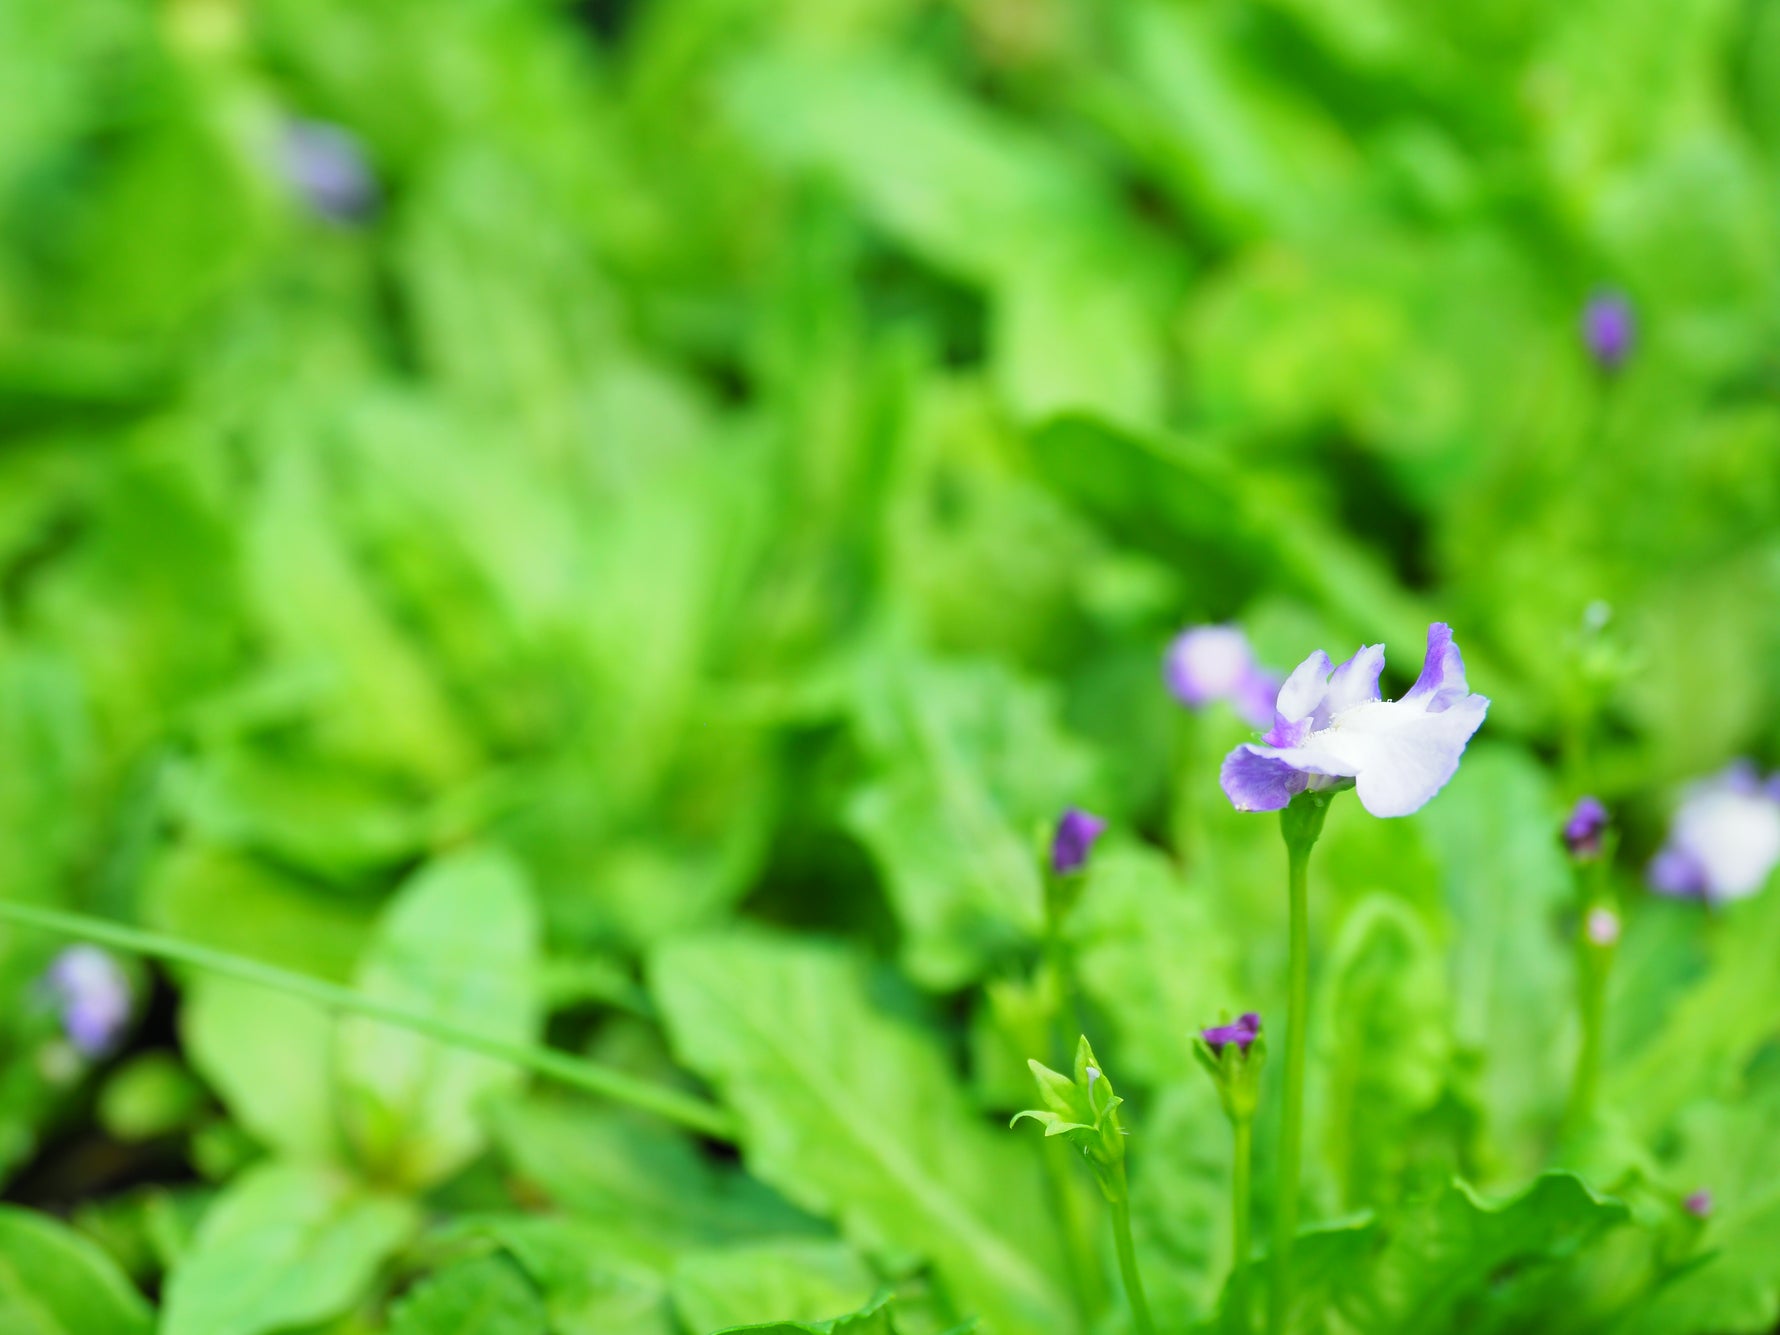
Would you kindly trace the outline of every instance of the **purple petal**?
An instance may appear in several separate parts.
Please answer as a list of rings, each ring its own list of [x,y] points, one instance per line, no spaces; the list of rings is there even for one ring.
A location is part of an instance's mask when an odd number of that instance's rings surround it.
[[[1267,749],[1250,744],[1243,744],[1234,749],[1225,759],[1220,770],[1220,785],[1236,810],[1248,812],[1281,810],[1308,786],[1308,775]]]
[[[1589,352],[1599,366],[1608,371],[1616,371],[1629,355],[1635,334],[1635,320],[1629,300],[1622,293],[1603,291],[1594,295],[1585,306],[1582,323],[1584,342]]]
[[[1067,808],[1059,820],[1051,848],[1051,860],[1053,871],[1060,876],[1077,871],[1086,864],[1094,843],[1106,829],[1106,822],[1078,808]]]
[[[1256,668],[1248,674],[1232,698],[1232,703],[1239,715],[1254,728],[1267,728],[1274,721],[1277,701],[1281,688],[1281,682],[1276,676]]]
[[[377,202],[377,185],[357,139],[342,127],[325,121],[295,119],[285,127],[284,162],[288,179],[316,213],[336,221],[347,222],[359,220],[371,212]]]
[[[1221,1055],[1225,1046],[1235,1044],[1244,1055],[1248,1053],[1261,1028],[1260,1018],[1257,1013],[1249,1012],[1242,1015],[1233,1023],[1202,1029],[1201,1036],[1215,1055]]]
[[[1405,702],[1426,702],[1424,707],[1431,713],[1444,711],[1469,693],[1462,656],[1454,640],[1450,626],[1445,623],[1433,623],[1429,629],[1424,664],[1416,682],[1403,698]]]
[[[1193,708],[1201,708],[1215,701],[1232,698],[1254,670],[1253,655],[1247,639],[1240,630],[1230,626],[1213,625],[1190,628],[1176,637],[1170,645],[1165,661],[1165,677],[1170,690],[1181,703]]]
[[[1671,846],[1661,849],[1652,859],[1647,869],[1647,880],[1651,888],[1658,893],[1675,898],[1704,898],[1707,893],[1706,871],[1702,864],[1686,849]]]
[[[115,1044],[130,1019],[132,1000],[127,979],[114,959],[104,951],[91,945],[76,945],[61,952],[52,963],[45,977],[60,1004],[64,1029],[72,1044],[91,1057],[101,1055]]]

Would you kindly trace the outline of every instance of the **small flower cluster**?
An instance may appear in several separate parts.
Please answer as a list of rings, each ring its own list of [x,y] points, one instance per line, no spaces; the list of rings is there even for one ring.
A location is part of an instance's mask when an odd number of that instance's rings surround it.
[[[1648,866],[1648,883],[1660,894],[1712,903],[1747,898],[1763,888],[1780,859],[1780,776],[1764,778],[1750,762],[1740,760],[1718,775],[1695,784],[1684,793],[1666,842]]]

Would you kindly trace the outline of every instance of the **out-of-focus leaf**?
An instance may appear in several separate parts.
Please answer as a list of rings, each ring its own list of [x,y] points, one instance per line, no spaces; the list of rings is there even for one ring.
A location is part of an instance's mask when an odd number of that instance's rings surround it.
[[[535,1042],[540,1024],[539,926],[530,886],[521,868],[505,855],[489,850],[465,850],[428,864],[405,885],[384,913],[359,972],[358,985],[366,994],[513,1043]],[[343,1021],[338,1039],[342,1110],[346,1130],[362,1160],[394,1179],[421,1185],[436,1181],[466,1163],[483,1145],[482,1105],[492,1094],[517,1087],[522,1077],[513,1066],[365,1019]]]
[[[576,1216],[615,1225],[659,1248],[664,1258],[688,1247],[755,1240],[786,1234],[811,1235],[821,1226],[768,1189],[735,1169],[711,1163],[683,1133],[651,1121],[555,1099],[535,1098],[502,1102],[492,1117],[494,1135],[510,1162],[547,1197]]]
[[[622,1225],[600,1224],[557,1216],[511,1215],[479,1217],[470,1223],[470,1232],[495,1240],[511,1255],[543,1296],[549,1316],[552,1335],[681,1335],[668,1301],[667,1276],[657,1243],[638,1244]]]
[[[383,1263],[413,1232],[419,1221],[414,1205],[403,1198],[368,1191],[331,1170],[269,1162],[251,1170],[231,1184],[206,1215],[190,1252],[173,1268],[167,1289],[163,1331],[168,1335],[256,1335],[326,1320],[342,1313],[363,1296]]]
[[[889,653],[864,669],[855,712],[864,747],[876,763],[877,775],[854,795],[847,809],[847,821],[885,871],[893,906],[906,929],[905,957],[911,973],[927,985],[947,988],[970,980],[1035,936],[1042,908],[1036,837],[1071,803],[1084,801],[1091,775],[1089,755],[1059,724],[1055,700],[1048,692],[990,664],[939,665]]]
[[[685,1254],[676,1264],[672,1284],[673,1302],[682,1322],[691,1330],[710,1331],[753,1323],[816,1321],[825,1315],[858,1307],[868,1301],[879,1284],[870,1269],[850,1247],[838,1242],[800,1241],[748,1245]]]
[[[1574,988],[1569,956],[1561,934],[1561,915],[1574,896],[1569,868],[1553,832],[1557,804],[1541,771],[1522,752],[1481,743],[1472,747],[1454,779],[1419,817],[1439,860],[1452,922],[1453,1037],[1479,1064],[1475,1095],[1486,1115],[1485,1141],[1494,1157],[1494,1172],[1537,1167],[1566,1092],[1573,1048]]]
[[[545,1335],[548,1329],[547,1313],[539,1295],[516,1264],[502,1256],[485,1256],[451,1264],[420,1281],[391,1311],[389,1335]]]
[[[834,1217],[845,1236],[874,1254],[929,1258],[959,1306],[1014,1329],[1045,1328],[1061,1320],[1066,1303],[1054,1277],[1061,1273],[1030,1147],[983,1124],[965,1103],[959,1084],[926,1036],[868,1004],[865,972],[857,959],[834,947],[761,936],[738,936],[670,944],[655,955],[649,973],[677,1052],[720,1090],[742,1120],[744,1154],[751,1170],[815,1213]]]
[[[41,1214],[11,1206],[0,1206],[0,1326],[11,1335],[147,1335],[155,1327],[149,1306],[107,1256],[89,1240]]]

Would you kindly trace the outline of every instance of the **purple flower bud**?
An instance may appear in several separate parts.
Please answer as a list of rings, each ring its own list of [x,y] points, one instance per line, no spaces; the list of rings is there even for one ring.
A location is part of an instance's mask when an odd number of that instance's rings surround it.
[[[1226,1045],[1235,1044],[1245,1056],[1262,1028],[1259,1015],[1251,1012],[1242,1014],[1234,1023],[1211,1027],[1201,1030],[1202,1038],[1215,1055],[1221,1056]]]
[[[1602,852],[1602,838],[1609,823],[1608,813],[1603,805],[1593,796],[1584,796],[1578,800],[1562,831],[1563,841],[1571,856],[1579,860],[1592,860]]]
[[[1085,866],[1094,844],[1106,828],[1106,822],[1078,808],[1071,807],[1066,809],[1059,820],[1051,848],[1052,870],[1059,875],[1071,874]]]
[[[1646,876],[1657,893],[1712,902],[1744,898],[1759,892],[1780,860],[1780,798],[1749,762],[1738,762],[1713,778],[1696,783],[1685,792],[1664,845],[1650,863]]]
[[[342,127],[323,121],[293,119],[285,126],[283,152],[286,177],[315,213],[337,222],[357,222],[372,212],[378,201],[378,188],[358,140]]]
[[[129,1020],[132,1002],[128,981],[114,959],[106,952],[91,945],[77,945],[62,951],[52,963],[45,978],[61,1010],[64,1029],[72,1045],[88,1057],[102,1057],[116,1044]]]
[[[1697,1218],[1705,1219],[1713,1212],[1714,1200],[1711,1191],[1702,1188],[1693,1192],[1686,1197],[1683,1203],[1686,1210]]]
[[[1257,729],[1271,725],[1281,680],[1258,667],[1244,632],[1232,626],[1206,625],[1186,629],[1171,642],[1164,661],[1164,678],[1172,695],[1189,708],[1200,709],[1220,700],[1228,701],[1240,716]]]
[[[1630,301],[1620,292],[1604,290],[1592,295],[1584,310],[1582,324],[1584,341],[1590,354],[1600,368],[1609,372],[1616,371],[1626,359],[1634,342],[1635,324]]]

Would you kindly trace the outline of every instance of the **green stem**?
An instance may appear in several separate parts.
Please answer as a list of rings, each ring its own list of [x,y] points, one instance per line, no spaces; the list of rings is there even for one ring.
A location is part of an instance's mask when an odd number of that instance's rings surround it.
[[[1252,1118],[1236,1116],[1233,1120],[1232,1224],[1232,1245],[1231,1278],[1232,1302],[1238,1318],[1238,1329],[1248,1331],[1247,1271],[1246,1267],[1251,1251],[1250,1229],[1251,1195]]]
[[[1309,927],[1307,877],[1310,853],[1322,828],[1329,799],[1327,794],[1309,793],[1298,795],[1282,813],[1282,831],[1287,846],[1290,923],[1289,982],[1284,1085],[1274,1227],[1268,1329],[1271,1335],[1278,1335],[1285,1330],[1292,1296],[1292,1251],[1298,1227],[1304,1079],[1307,1045],[1309,970]]]
[[[1110,1200],[1116,1249],[1122,1278],[1133,1315],[1133,1323],[1138,1335],[1156,1335],[1138,1266],[1130,1226],[1128,1192],[1125,1172],[1122,1161],[1118,1168],[1116,1183],[1116,1198]]]
[[[307,999],[328,1010],[355,1014],[407,1029],[430,1038],[516,1065],[545,1077],[657,1115],[715,1140],[734,1141],[738,1131],[727,1112],[703,1100],[638,1078],[609,1066],[537,1046],[513,1043],[459,1027],[419,1011],[395,1005],[333,983],[177,938],[85,915],[0,900],[0,919],[63,933],[150,958],[179,963]]]
[[[1604,1039],[1607,985],[1616,948],[1615,942],[1597,943],[1590,938],[1590,916],[1597,908],[1618,914],[1606,887],[1607,858],[1604,853],[1579,870],[1579,919],[1577,925],[1577,978],[1581,1039],[1566,1119],[1570,1132],[1581,1133],[1592,1124],[1596,1112]]]

